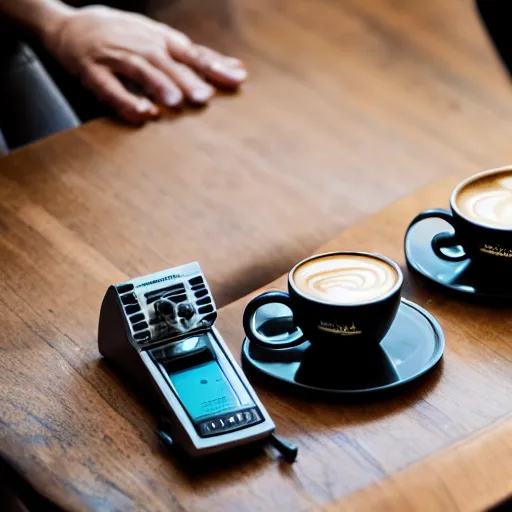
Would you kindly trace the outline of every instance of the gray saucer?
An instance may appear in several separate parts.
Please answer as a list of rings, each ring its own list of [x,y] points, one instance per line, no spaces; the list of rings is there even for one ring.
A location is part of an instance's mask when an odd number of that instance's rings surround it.
[[[301,391],[335,395],[352,395],[389,390],[413,381],[434,367],[441,358],[444,350],[444,335],[438,322],[423,308],[403,298],[397,316],[387,335],[375,351],[360,354],[343,351],[336,353],[331,352],[327,354],[307,341],[296,347],[284,349],[270,349],[259,346],[245,338],[242,349],[242,364],[245,371],[265,378],[280,388],[291,387]],[[282,305],[268,305],[275,310],[268,310],[259,330],[263,331],[267,325],[269,331],[278,334],[280,322],[282,326],[281,331],[288,331],[290,324],[290,317],[283,314]]]

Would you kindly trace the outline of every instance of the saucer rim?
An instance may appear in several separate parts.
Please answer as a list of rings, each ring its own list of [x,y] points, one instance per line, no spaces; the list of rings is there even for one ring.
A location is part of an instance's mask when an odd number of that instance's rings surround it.
[[[250,370],[264,375],[268,378],[283,383],[292,388],[297,388],[304,391],[330,395],[358,395],[385,392],[407,384],[421,377],[434,368],[443,357],[445,348],[445,336],[442,327],[435,317],[424,308],[418,304],[402,297],[398,315],[402,307],[407,306],[411,308],[415,311],[426,321],[430,324],[432,334],[437,340],[435,348],[429,360],[423,365],[421,370],[405,379],[384,385],[370,388],[363,388],[350,390],[344,389],[337,389],[318,387],[290,381],[275,374],[267,371],[253,364],[248,353],[248,348],[251,343],[249,339],[245,337],[242,344],[241,356],[242,366],[248,365]],[[307,339],[304,343],[308,343]]]
[[[433,276],[425,273],[417,266],[416,260],[410,257],[410,251],[408,250],[407,243],[412,229],[416,226],[432,219],[426,218],[408,226],[404,238],[404,246],[403,244],[405,258],[408,269],[412,271],[420,277],[426,280],[430,283],[436,286],[454,293],[467,297],[475,297],[479,299],[495,300],[500,299],[509,301],[512,300],[512,293],[508,294],[504,293],[493,294],[480,291],[469,291],[456,285],[451,284],[447,284],[434,278]],[[445,261],[440,259],[434,252],[434,256],[440,261]],[[446,262],[449,263],[456,264],[456,262]],[[440,231],[433,236],[440,233],[443,231]],[[467,261],[471,261],[469,257]]]

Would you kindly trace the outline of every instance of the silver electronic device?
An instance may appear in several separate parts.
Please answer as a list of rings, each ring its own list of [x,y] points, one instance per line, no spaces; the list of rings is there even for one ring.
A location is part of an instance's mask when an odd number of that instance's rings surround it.
[[[191,457],[207,455],[254,442],[268,442],[278,449],[286,460],[293,462],[297,454],[297,448],[276,438],[274,434],[275,425],[214,325],[217,313],[213,297],[198,263],[194,262],[178,267],[133,279],[124,283],[110,286],[102,303],[99,325],[98,342],[101,354],[123,370],[139,388],[148,393],[161,410],[163,421],[158,435],[168,444],[177,444]]]

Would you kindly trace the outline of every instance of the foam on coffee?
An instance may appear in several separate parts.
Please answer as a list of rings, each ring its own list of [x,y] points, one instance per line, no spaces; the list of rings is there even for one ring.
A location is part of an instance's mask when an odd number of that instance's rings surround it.
[[[362,255],[341,254],[324,256],[305,262],[296,269],[293,274],[293,281],[298,289],[304,294],[313,298],[339,305],[359,304],[373,301],[383,297],[389,293],[397,283],[399,276],[393,266],[378,258]]]
[[[501,228],[512,229],[512,170],[508,171],[503,171],[484,176],[471,182],[464,186],[458,193],[456,197],[456,205],[465,218],[487,226]]]

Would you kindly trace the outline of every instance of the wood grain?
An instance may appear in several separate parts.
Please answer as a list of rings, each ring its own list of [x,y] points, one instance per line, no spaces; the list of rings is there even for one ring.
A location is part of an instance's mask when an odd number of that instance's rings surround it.
[[[17,181],[53,215],[130,276],[152,271],[185,260],[200,259],[212,283],[221,306],[280,275],[287,267],[345,227],[437,177],[459,172],[467,174],[503,163],[512,153],[505,134],[512,115],[509,85],[468,2],[447,5],[439,0],[421,8],[417,2],[368,2],[361,3],[302,0],[295,2],[219,2],[219,9],[201,10],[205,2],[154,2],[155,16],[186,29],[198,39],[243,57],[251,70],[251,79],[239,96],[222,96],[205,111],[187,112],[137,130],[102,121],[46,142],[43,149],[31,150],[15,164],[4,162],[4,175]],[[215,240],[215,250],[204,251],[204,236]],[[107,242],[115,232],[115,243]],[[59,203],[48,200],[58,195]],[[455,20],[445,27],[445,19]],[[455,27],[464,26],[463,35]]]
[[[496,503],[500,504],[511,495],[510,482],[512,478],[512,447],[510,442],[512,431],[512,417],[508,415],[501,420],[439,454],[428,458],[410,468],[356,493],[339,503],[330,507],[330,511],[341,510],[349,512],[363,510],[397,511],[466,510],[490,510]],[[503,503],[503,510],[508,510],[511,504]]]
[[[337,405],[302,401],[269,389],[258,388],[281,433],[300,444],[300,460],[290,469],[262,454],[209,473],[186,471],[156,443],[154,418],[97,353],[96,329],[101,297],[110,283],[198,259],[221,306],[274,279],[351,224],[438,177],[467,174],[506,163],[512,156],[507,130],[512,119],[512,90],[484,35],[469,0],[456,2],[400,0],[303,0],[218,2],[218,9],[197,1],[167,3],[161,0],[148,3],[156,17],[186,29],[199,40],[246,59],[252,78],[240,95],[220,95],[207,110],[165,115],[161,121],[136,130],[102,119],[0,159],[0,434],[0,456],[41,494],[67,510],[311,510],[337,503],[349,494],[453,445],[509,413],[511,344],[505,312],[458,304],[408,282],[406,293],[439,316],[448,338],[446,362],[420,385],[394,400],[372,404]],[[413,195],[348,231],[324,248],[374,249],[402,261],[402,233],[409,219],[425,206],[444,206],[455,178]],[[223,310],[218,323],[235,353],[240,352],[242,300]],[[489,323],[498,327],[478,336]]]

